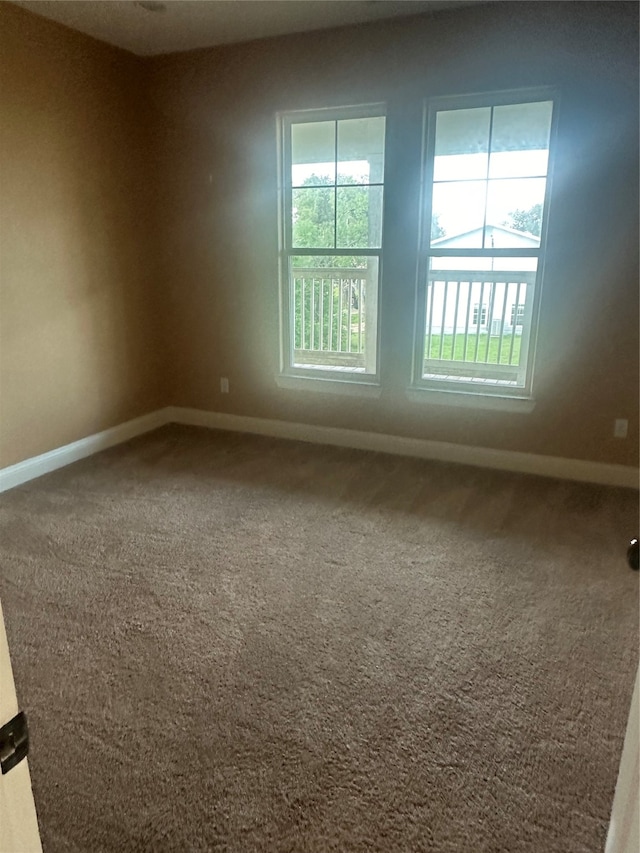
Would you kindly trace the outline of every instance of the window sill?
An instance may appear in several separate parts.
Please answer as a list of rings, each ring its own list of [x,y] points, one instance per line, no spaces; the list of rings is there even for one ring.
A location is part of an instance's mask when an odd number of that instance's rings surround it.
[[[443,405],[457,407],[515,412],[523,414],[531,413],[535,409],[536,402],[533,398],[524,396],[507,396],[469,391],[443,390],[418,387],[412,387],[407,389],[406,393],[409,400],[414,403],[433,405]]]
[[[356,397],[380,398],[381,394],[381,388],[379,384],[373,381],[366,382],[359,380],[324,378],[326,377],[277,374],[276,383],[278,387],[290,390],[323,393]]]

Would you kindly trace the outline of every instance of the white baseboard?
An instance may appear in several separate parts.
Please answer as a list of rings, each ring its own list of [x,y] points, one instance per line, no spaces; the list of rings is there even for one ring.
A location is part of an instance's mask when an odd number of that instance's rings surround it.
[[[582,460],[470,446],[430,440],[408,438],[384,434],[249,417],[184,408],[170,407],[166,411],[170,422],[311,442],[463,464],[570,480],[634,488],[639,488],[639,470],[628,466],[599,463]]]
[[[74,462],[157,428],[169,422],[166,409],[161,409],[55,449],[0,470],[0,492],[7,490]]]
[[[408,438],[384,434],[233,415],[178,407],[167,407],[112,428],[0,470],[0,492],[14,487],[98,452],[169,423],[173,423],[264,435],[268,436],[456,463],[563,479],[634,488],[639,488],[639,471],[627,466],[461,445],[446,442]]]
[[[615,793],[606,844],[605,853],[636,853],[640,848],[640,781],[639,766],[640,694],[640,671],[636,677]]]

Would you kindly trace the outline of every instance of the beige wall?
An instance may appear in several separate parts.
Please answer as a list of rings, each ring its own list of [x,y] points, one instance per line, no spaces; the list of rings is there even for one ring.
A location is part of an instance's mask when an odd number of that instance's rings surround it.
[[[173,403],[205,409],[623,464],[638,464],[638,213],[637,14],[633,4],[501,3],[424,18],[282,38],[152,60],[152,93],[163,140],[162,171],[166,195],[162,228],[172,329]],[[561,88],[560,138],[535,386],[537,406],[533,414],[511,414],[408,403],[405,393],[410,371],[415,252],[414,213],[392,187],[415,188],[419,167],[419,106],[421,97],[554,83]],[[383,393],[379,401],[277,389],[278,335],[275,111],[386,100],[393,132],[387,146],[388,212],[392,216],[383,284],[381,342]],[[631,429],[627,441],[612,439],[613,419],[627,416]],[[219,394],[219,376],[230,377],[231,394]]]
[[[165,404],[631,465],[638,465],[638,108],[636,3],[500,3],[435,16],[276,39],[140,61],[0,4],[4,76],[0,120],[3,161],[12,164],[2,176],[2,383],[3,465]],[[409,378],[415,257],[415,194],[420,152],[419,103],[424,96],[553,84],[561,88],[560,134],[535,382],[536,410],[529,415],[412,404],[404,397]],[[275,112],[281,110],[386,100],[392,130],[387,151],[389,237],[381,299],[382,397],[376,401],[277,389],[278,323]],[[612,439],[615,417],[628,417],[631,431],[626,441]],[[231,394],[219,395],[219,376],[230,377]]]
[[[4,3],[0,5],[0,466],[11,464],[119,423],[161,405],[158,335],[158,305],[152,266],[155,255],[150,245],[149,209],[144,200],[149,181],[140,69],[140,60]]]

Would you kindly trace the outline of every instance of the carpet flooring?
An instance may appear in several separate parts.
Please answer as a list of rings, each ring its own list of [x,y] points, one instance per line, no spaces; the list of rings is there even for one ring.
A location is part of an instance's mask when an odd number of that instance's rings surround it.
[[[451,853],[602,853],[638,657],[638,577],[625,564],[626,542],[637,530],[638,496],[636,492],[172,425],[15,489],[0,497],[0,587],[20,703],[30,716],[32,780],[45,851],[206,851],[295,853],[428,851]]]

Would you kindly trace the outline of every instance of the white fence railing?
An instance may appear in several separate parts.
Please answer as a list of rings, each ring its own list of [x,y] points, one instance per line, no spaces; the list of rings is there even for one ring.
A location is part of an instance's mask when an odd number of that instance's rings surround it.
[[[426,319],[424,349],[424,375],[434,374],[520,383],[526,369],[528,345],[532,322],[536,271],[431,270],[428,276],[426,299]],[[293,312],[292,327],[294,364],[307,366],[375,372],[375,347],[377,300],[377,280],[368,268],[298,268],[292,268],[291,279]]]
[[[375,334],[375,316],[377,296],[377,288],[369,269],[343,268],[294,268],[291,273],[293,312],[293,336],[294,364],[300,364],[357,370],[368,370],[372,352],[375,361],[375,342],[370,340]]]
[[[424,373],[448,374],[453,378],[461,376],[510,381],[519,381],[526,369],[526,360],[533,313],[533,301],[536,273],[531,271],[430,270],[428,277],[426,300],[426,319],[424,353]]]

